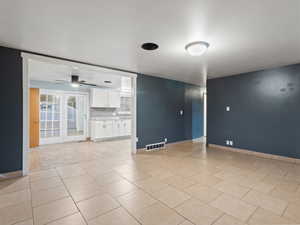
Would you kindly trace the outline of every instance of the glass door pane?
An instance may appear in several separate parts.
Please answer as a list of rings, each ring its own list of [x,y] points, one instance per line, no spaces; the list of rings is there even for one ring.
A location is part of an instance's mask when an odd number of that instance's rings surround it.
[[[57,137],[61,136],[61,108],[60,106],[61,102],[61,98],[59,95],[47,94],[41,94],[40,97],[40,135],[42,139]]]
[[[85,135],[85,131],[84,133],[85,128],[86,114],[85,100],[84,96],[79,95],[75,95],[73,96],[68,96],[67,99],[67,136],[81,136]]]

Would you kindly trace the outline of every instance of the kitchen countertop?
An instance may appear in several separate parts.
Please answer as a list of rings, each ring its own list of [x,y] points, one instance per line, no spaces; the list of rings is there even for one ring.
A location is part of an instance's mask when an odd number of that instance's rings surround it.
[[[111,120],[118,120],[127,119],[131,119],[131,116],[126,116],[128,115],[124,116],[123,115],[121,116],[110,116],[96,117],[90,118],[90,121],[96,121]]]

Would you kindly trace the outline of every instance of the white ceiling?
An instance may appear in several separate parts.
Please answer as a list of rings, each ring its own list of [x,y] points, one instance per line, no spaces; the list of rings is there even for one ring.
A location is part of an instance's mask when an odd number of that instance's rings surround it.
[[[71,0],[53,0],[49,1],[31,0],[22,1],[18,0],[2,0],[0,11],[0,44],[8,46],[61,57],[134,71],[198,84],[204,84],[206,69],[209,77],[217,77],[300,62],[300,0],[228,0],[224,1],[216,0],[165,0],[161,1],[129,0],[87,0],[83,1]],[[191,57],[185,52],[184,47],[187,43],[199,40],[210,42],[211,46],[205,57]],[[140,44],[148,41],[154,41],[160,45],[159,50],[152,52],[146,52],[140,49]]]

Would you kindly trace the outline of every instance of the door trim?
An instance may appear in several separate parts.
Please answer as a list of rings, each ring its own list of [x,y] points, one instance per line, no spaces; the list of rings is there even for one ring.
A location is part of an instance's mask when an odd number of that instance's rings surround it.
[[[29,163],[28,164],[29,141],[29,102],[30,104],[29,95],[29,77],[28,64],[29,60],[35,60],[43,62],[60,64],[67,65],[74,67],[79,67],[94,70],[101,72],[105,72],[105,73],[113,71],[114,74],[121,76],[130,77],[132,81],[132,94],[133,102],[132,100],[131,129],[131,146],[132,154],[137,154],[136,142],[137,144],[137,134],[136,130],[137,120],[136,108],[137,94],[136,96],[137,90],[136,80],[137,78],[137,74],[133,73],[116,70],[94,65],[90,65],[82,63],[74,62],[69,60],[54,58],[56,57],[49,57],[30,53],[22,52],[21,55],[23,63],[23,145],[22,149],[23,153],[23,169],[22,167],[23,176],[27,175],[29,171],[28,169]]]

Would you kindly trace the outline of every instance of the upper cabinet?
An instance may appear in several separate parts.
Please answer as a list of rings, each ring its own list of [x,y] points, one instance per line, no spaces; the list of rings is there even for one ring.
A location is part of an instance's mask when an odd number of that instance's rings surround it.
[[[120,106],[120,93],[121,92],[109,89],[92,88],[91,90],[90,97],[91,97],[90,102],[90,107],[95,108],[119,108]]]
[[[120,104],[121,100],[120,99],[120,92],[118,91],[108,91],[108,97],[109,107],[116,108],[120,108]]]

